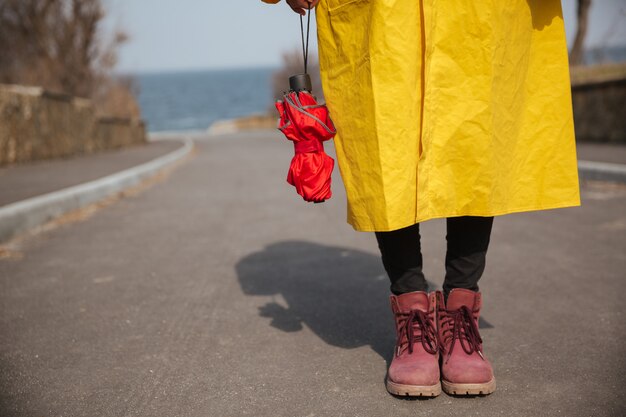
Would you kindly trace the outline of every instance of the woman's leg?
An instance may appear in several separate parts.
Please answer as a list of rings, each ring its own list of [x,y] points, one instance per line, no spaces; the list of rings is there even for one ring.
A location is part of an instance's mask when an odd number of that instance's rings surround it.
[[[443,286],[445,300],[452,288],[463,288],[478,292],[478,282],[484,271],[488,247],[494,218],[490,217],[463,216],[447,218],[447,251],[445,261],[446,274]]]
[[[446,275],[443,287],[444,293],[437,293],[437,320],[441,354],[441,377],[443,390],[452,395],[466,395],[489,394],[497,388],[492,366],[483,353],[482,340],[479,333],[478,322],[482,305],[482,296],[478,291],[478,282],[485,268],[486,254],[488,248],[493,221],[493,217],[481,217],[466,216],[447,219],[447,234]],[[456,343],[462,346],[455,349]]]
[[[420,242],[419,223],[412,226],[389,232],[375,232],[382,257],[383,263],[391,282],[391,290],[393,294],[390,298],[397,336],[392,360],[387,373],[386,387],[391,394],[405,396],[423,396],[430,397],[439,395],[441,390],[435,318],[436,310],[436,293],[426,294],[428,285],[422,272],[422,258]]]
[[[422,271],[422,259],[419,228],[419,223],[399,230],[387,232],[375,232],[382,258],[383,264],[391,282],[390,290],[393,294],[398,295],[414,291],[427,291],[428,285],[426,280]]]

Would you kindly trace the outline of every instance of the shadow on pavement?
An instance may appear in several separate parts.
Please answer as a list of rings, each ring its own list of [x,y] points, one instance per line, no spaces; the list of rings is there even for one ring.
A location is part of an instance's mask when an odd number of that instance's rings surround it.
[[[369,346],[385,359],[389,359],[394,344],[393,320],[388,303],[389,285],[379,257],[368,253],[348,248],[336,247],[301,241],[285,241],[269,245],[262,251],[246,256],[237,263],[236,270],[241,288],[246,295],[281,296],[284,302],[278,298],[259,308],[259,315],[272,319],[270,325],[286,332],[300,331],[304,323],[327,344],[348,349]]]
[[[333,346],[350,349],[368,345],[385,360],[390,361],[395,339],[392,314],[389,305],[389,284],[379,256],[349,248],[328,246],[302,241],[285,241],[269,245],[262,251],[251,254],[241,259],[235,266],[241,288],[246,295],[270,296],[281,296],[259,308],[259,315],[271,319],[270,325],[285,332],[295,332],[301,330],[304,323],[325,342]],[[480,328],[493,327],[481,318]]]

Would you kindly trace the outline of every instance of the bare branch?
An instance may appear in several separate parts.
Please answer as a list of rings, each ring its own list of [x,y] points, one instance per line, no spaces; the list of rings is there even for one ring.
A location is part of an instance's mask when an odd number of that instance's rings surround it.
[[[589,12],[591,5],[591,0],[578,0],[578,7],[577,11],[578,23],[577,31],[574,43],[570,53],[570,65],[578,65],[583,64],[584,58],[584,41],[587,33]]]
[[[117,61],[117,50],[128,38],[125,32],[119,31],[107,37],[102,35],[101,25],[105,15],[101,0],[0,0],[0,82],[40,85],[48,89],[59,90],[74,95],[93,98],[98,103],[105,103],[109,97],[114,97],[117,108],[126,108],[133,113],[139,113],[128,83],[119,83],[111,73]],[[131,100],[131,104],[124,106],[118,104],[124,100]]]

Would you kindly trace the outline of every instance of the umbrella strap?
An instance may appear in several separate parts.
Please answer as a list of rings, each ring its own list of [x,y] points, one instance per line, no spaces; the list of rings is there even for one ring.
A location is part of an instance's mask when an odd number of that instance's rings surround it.
[[[294,141],[294,149],[296,154],[309,153],[323,152],[324,148],[322,142],[315,140],[306,140]]]
[[[306,41],[306,45],[305,42],[304,27],[302,14],[300,15],[301,37],[302,41],[302,45],[304,65],[304,74],[307,74],[308,56],[309,39],[310,25],[311,4],[309,2],[308,7],[307,18]]]

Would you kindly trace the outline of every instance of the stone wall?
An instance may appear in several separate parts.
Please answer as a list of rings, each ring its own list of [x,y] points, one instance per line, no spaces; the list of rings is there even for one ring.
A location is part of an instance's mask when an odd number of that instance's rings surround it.
[[[594,67],[572,68],[572,96],[576,137],[578,141],[609,142],[626,144],[626,65],[619,64],[610,66]]]
[[[107,149],[113,149],[146,142],[145,126],[141,120],[98,117],[90,101],[62,94],[48,92],[40,88],[9,85],[0,85],[0,166],[17,163],[89,153]]]

